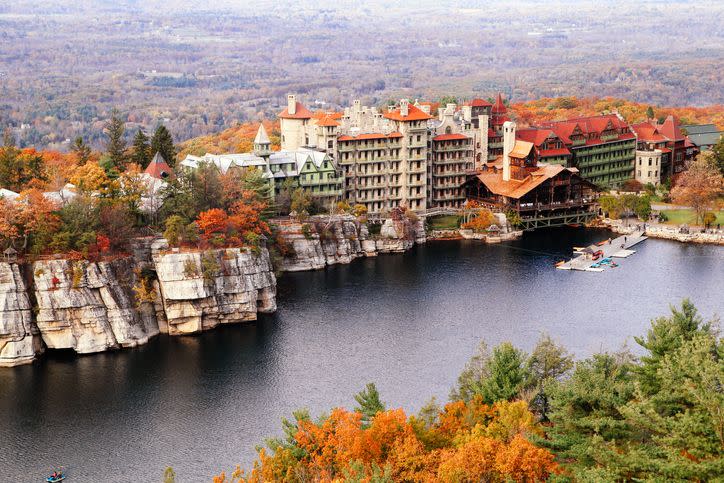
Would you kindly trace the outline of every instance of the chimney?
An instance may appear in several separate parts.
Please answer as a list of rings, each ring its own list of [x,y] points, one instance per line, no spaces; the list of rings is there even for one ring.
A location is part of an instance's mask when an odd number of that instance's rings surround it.
[[[471,122],[472,118],[472,107],[468,105],[464,105],[462,108],[462,112],[463,118],[465,122]]]
[[[507,120],[503,125],[503,181],[510,181],[511,177],[511,171],[509,154],[512,150],[515,144],[516,123]]]
[[[409,114],[409,103],[407,99],[402,99],[400,102],[400,115],[404,117],[408,116]]]
[[[294,94],[289,94],[287,97],[287,108],[288,114],[292,115],[296,114],[296,98]]]
[[[478,115],[479,121],[480,141],[481,165],[476,168],[482,168],[482,164],[487,163],[488,159],[488,140],[489,120],[489,116],[486,114]]]

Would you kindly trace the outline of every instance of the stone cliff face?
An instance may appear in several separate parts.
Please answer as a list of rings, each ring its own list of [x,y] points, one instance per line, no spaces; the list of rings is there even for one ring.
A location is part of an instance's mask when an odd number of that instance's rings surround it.
[[[32,362],[36,356],[43,352],[43,347],[38,329],[33,322],[31,304],[26,285],[18,264],[1,262],[0,267],[0,366],[12,366]]]
[[[416,243],[425,242],[424,226],[421,221],[413,221],[406,217],[397,220],[387,219],[383,222],[378,235],[371,235],[366,224],[349,215],[316,216],[304,221],[278,220],[274,223],[287,247],[286,253],[281,262],[281,271],[299,271],[321,269],[328,265],[343,263],[350,263],[353,259],[364,256],[375,256],[380,253],[389,253],[402,252],[409,249]]]
[[[276,311],[276,281],[267,249],[261,249],[257,255],[246,249],[229,248],[195,252],[169,253],[158,252],[153,256],[166,320],[160,328],[171,335],[198,333],[215,327],[219,324],[255,320],[258,312],[270,313]]]
[[[134,258],[127,257],[108,262],[95,262],[60,260],[47,260],[35,262],[33,266],[35,293],[38,309],[36,323],[46,347],[72,349],[79,353],[92,353],[120,347],[131,347],[145,343],[159,332],[152,304],[148,301],[137,303],[133,288],[139,285],[138,275],[134,271]]]

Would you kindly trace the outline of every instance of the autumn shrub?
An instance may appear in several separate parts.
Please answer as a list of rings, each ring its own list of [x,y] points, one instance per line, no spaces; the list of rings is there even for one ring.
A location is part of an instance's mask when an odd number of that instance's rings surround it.
[[[312,238],[312,232],[311,227],[308,223],[304,223],[301,227],[301,231],[306,240],[311,240]]]
[[[477,213],[471,220],[461,225],[462,229],[468,229],[472,230],[477,233],[481,233],[487,231],[489,227],[495,223],[495,218],[493,214],[490,210],[486,209],[480,209]]]
[[[149,271],[143,271],[137,267],[134,270],[135,283],[132,288],[135,295],[136,302],[136,306],[139,307],[144,303],[152,303],[156,301],[156,292],[153,286],[153,278]]]
[[[357,217],[361,217],[367,214],[368,212],[367,207],[361,204],[355,204],[353,208],[352,207],[352,212],[353,216]]]

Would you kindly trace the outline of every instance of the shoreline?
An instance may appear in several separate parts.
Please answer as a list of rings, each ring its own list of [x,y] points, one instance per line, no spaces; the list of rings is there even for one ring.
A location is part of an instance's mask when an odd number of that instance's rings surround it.
[[[724,230],[712,230],[702,233],[700,227],[698,232],[681,233],[678,228],[655,225],[651,226],[646,223],[638,223],[634,225],[624,225],[623,221],[617,220],[604,219],[602,223],[613,231],[618,234],[631,234],[637,231],[638,226],[645,226],[644,234],[648,237],[676,241],[682,243],[705,244],[724,246]]]

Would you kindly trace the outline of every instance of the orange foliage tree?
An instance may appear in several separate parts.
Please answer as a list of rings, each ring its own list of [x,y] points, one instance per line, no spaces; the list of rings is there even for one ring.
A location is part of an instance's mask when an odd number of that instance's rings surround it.
[[[471,220],[467,222],[462,224],[462,228],[472,230],[476,232],[482,232],[486,231],[489,227],[495,223],[495,218],[493,214],[490,210],[486,209],[481,209]]]
[[[219,208],[214,208],[200,213],[196,221],[202,239],[215,245],[219,246],[227,244],[232,245],[247,245],[257,247],[262,236],[267,236],[271,234],[271,230],[268,224],[262,219],[262,214],[267,208],[266,202],[260,200],[256,192],[246,190],[241,192],[239,200],[233,204],[229,213]]]
[[[0,237],[11,243],[17,240],[22,240],[17,248],[24,250],[29,248],[38,253],[42,251],[48,246],[50,239],[60,226],[60,220],[56,213],[57,205],[44,197],[38,189],[30,189],[20,193],[20,197],[14,201],[8,201],[0,198]]]
[[[215,483],[278,481],[340,481],[353,478],[357,481],[369,481],[374,477],[390,481],[541,481],[560,471],[551,452],[535,445],[527,437],[531,435],[541,435],[542,431],[525,402],[499,402],[492,406],[485,405],[479,397],[468,402],[458,401],[450,403],[436,413],[433,418],[407,417],[402,409],[378,412],[366,428],[361,413],[336,408],[326,417],[313,423],[305,413],[297,413],[295,423],[286,423],[288,439],[272,441],[268,450],[262,449],[252,471],[248,474],[237,468],[228,481],[224,473],[214,479]]]
[[[671,191],[672,200],[676,203],[692,207],[695,212],[697,221],[701,220],[705,211],[712,208],[724,193],[724,178],[720,173],[713,152],[703,152],[694,160],[688,170],[682,173],[676,180],[676,185]]]

